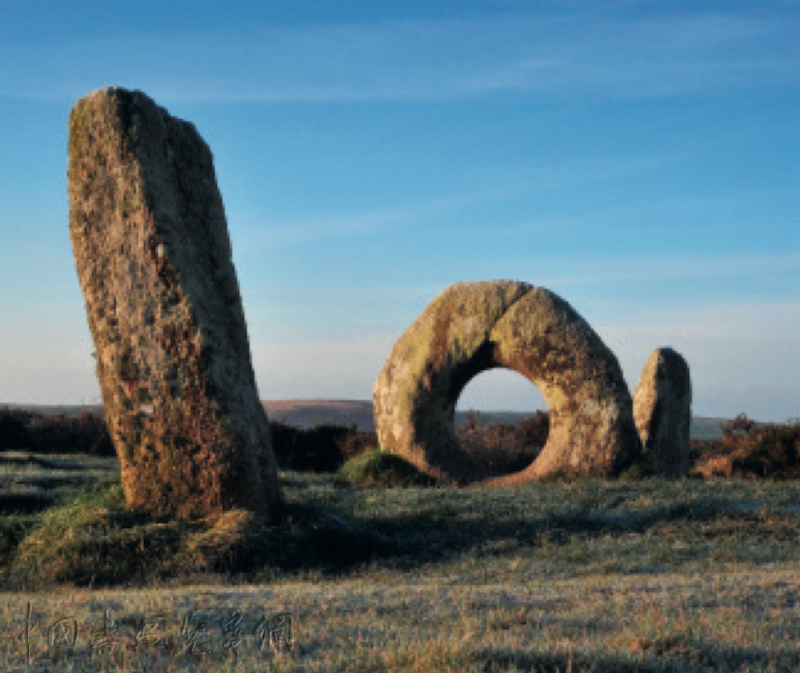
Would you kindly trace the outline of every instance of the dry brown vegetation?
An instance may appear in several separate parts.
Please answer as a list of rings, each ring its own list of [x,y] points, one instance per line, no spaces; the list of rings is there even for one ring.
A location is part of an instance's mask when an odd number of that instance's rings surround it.
[[[720,424],[721,439],[692,439],[691,473],[705,478],[713,476],[738,476],[747,478],[800,479],[800,421],[788,421],[782,424],[758,424],[741,413],[733,420]],[[116,453],[101,415],[86,410],[75,416],[62,414],[46,415],[18,409],[1,409],[0,414],[0,451],[16,450],[42,454],[80,454],[114,457]],[[322,423],[305,428],[274,420],[270,423],[274,450],[281,469],[317,472],[336,472],[349,460],[378,447],[377,435],[371,431],[359,431],[356,426],[339,423]],[[462,448],[491,473],[511,473],[524,469],[536,458],[547,440],[549,425],[548,412],[537,411],[534,415],[518,423],[487,423],[480,413],[470,411],[457,433]]]
[[[18,409],[1,409],[0,414],[0,451],[16,450],[47,454],[79,453],[97,456],[116,456],[114,447],[102,416],[88,412],[82,412],[76,416],[58,415],[45,415]]]
[[[76,416],[58,415],[43,415],[26,410],[0,410],[0,450],[19,450],[37,453],[82,454],[112,457],[116,454],[104,421],[98,414],[85,411]],[[270,422],[273,447],[281,469],[326,473],[338,471],[347,461],[379,446],[375,431],[358,431],[356,426],[337,423],[322,423],[309,427],[301,427],[274,420]],[[479,413],[470,411],[457,434],[464,450],[491,473],[511,473],[525,468],[535,459],[547,440],[549,421],[547,412],[537,411],[535,415],[518,423],[486,423]]]
[[[537,411],[535,415],[517,424],[505,424],[499,423],[488,425],[483,424],[480,414],[476,412],[471,412],[457,434],[462,447],[477,463],[491,473],[507,474],[523,470],[534,461],[547,441],[549,429],[549,417],[547,412]]]
[[[279,466],[283,469],[318,472],[335,472],[347,461],[378,445],[377,435],[373,432],[358,432],[354,426],[334,424],[322,424],[307,428],[301,428],[274,421],[270,423],[273,446]]]
[[[692,440],[694,473],[705,478],[714,476],[775,479],[800,479],[800,420],[788,421],[783,424],[757,424],[743,413],[730,421],[721,425],[722,438],[718,440]]]

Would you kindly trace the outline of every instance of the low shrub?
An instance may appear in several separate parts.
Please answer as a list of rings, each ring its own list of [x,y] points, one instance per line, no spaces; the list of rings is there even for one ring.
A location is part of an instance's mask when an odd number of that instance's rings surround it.
[[[735,419],[721,425],[722,438],[718,440],[692,441],[695,464],[695,473],[706,478],[713,476],[780,479],[800,479],[800,420],[794,420],[781,424],[759,424],[740,413]]]
[[[0,451],[11,450],[24,450],[44,454],[60,454],[81,453],[99,456],[111,457],[117,455],[104,420],[101,416],[87,412],[81,412],[77,417],[69,417],[62,414],[49,416],[21,410],[9,409],[1,409],[0,414]]]
[[[4,409],[0,411],[0,450],[13,450],[24,449],[30,446],[32,441],[28,428],[30,414],[23,411]]]
[[[739,441],[741,445],[730,455],[731,470],[734,475],[748,477],[761,477],[777,479],[800,479],[800,421],[779,425],[766,425],[758,428]]]
[[[322,424],[305,429],[285,424],[273,420],[270,424],[273,446],[279,466],[283,469],[324,473],[335,472],[348,460],[364,453],[367,449],[377,446],[377,435],[373,432],[358,432],[354,425]]]
[[[115,457],[116,453],[104,419],[100,415],[84,412],[75,417],[63,415],[45,415],[22,410],[0,408],[0,451],[18,450],[41,454],[68,454],[79,453],[105,457]],[[328,473],[336,471],[348,460],[378,445],[375,432],[358,432],[355,426],[324,424],[305,429],[274,421],[270,423],[275,454],[282,469]]]
[[[363,453],[366,449],[377,445],[377,437],[374,433],[358,432],[355,426],[332,424],[321,424],[305,429],[292,426],[273,420],[270,425],[272,435],[273,449],[280,467],[287,470],[329,473],[337,471],[347,460]]]
[[[479,413],[470,412],[465,423],[458,432],[458,437],[462,447],[472,458],[489,472],[504,474],[517,472],[526,468],[536,459],[547,441],[549,430],[549,416],[547,412],[537,411],[535,415],[517,424],[503,424],[483,425]]]

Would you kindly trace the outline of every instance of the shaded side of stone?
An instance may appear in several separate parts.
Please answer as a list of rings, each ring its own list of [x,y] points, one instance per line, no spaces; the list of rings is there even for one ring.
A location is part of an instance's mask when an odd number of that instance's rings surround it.
[[[636,387],[633,398],[634,417],[644,450],[652,471],[665,476],[678,477],[688,472],[690,456],[690,434],[692,393],[689,367],[684,358],[671,348],[659,348],[652,352],[646,363]]]
[[[224,510],[242,507],[269,520],[278,514],[280,495],[267,418],[257,394],[244,317],[221,197],[217,187],[211,151],[191,124],[175,119],[142,93],[112,88],[100,90],[77,102],[70,115],[69,161],[70,235],[93,340],[107,423],[118,453],[127,502],[132,509],[179,517],[217,516]]]

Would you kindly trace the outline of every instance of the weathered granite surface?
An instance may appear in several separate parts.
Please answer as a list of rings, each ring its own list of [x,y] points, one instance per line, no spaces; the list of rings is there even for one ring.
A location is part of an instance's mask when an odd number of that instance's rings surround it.
[[[278,515],[281,499],[267,418],[257,393],[244,316],[221,196],[217,187],[211,152],[192,124],[173,118],[143,93],[109,87],[90,94],[76,103],[69,118],[69,157],[70,235],[96,353],[97,369],[108,425],[116,447],[128,506],[132,509],[180,517],[217,516],[228,509],[243,508],[271,521]]]
[[[490,281],[453,284],[440,294],[398,340],[374,386],[375,423],[381,445],[413,462],[420,468],[448,482],[463,483],[488,478],[461,448],[454,432],[454,412],[460,394],[469,381],[479,373],[499,366],[521,373],[540,389],[550,409],[550,433],[545,447],[530,467],[520,473],[491,479],[491,483],[506,485],[558,475],[615,476],[641,457],[641,445],[633,419],[631,398],[616,358],[599,337],[567,302],[545,289],[514,281]]]
[[[690,434],[692,393],[689,367],[684,358],[671,348],[659,348],[652,352],[646,363],[636,387],[633,398],[634,417],[651,471],[665,476],[678,477],[688,472],[690,459]]]

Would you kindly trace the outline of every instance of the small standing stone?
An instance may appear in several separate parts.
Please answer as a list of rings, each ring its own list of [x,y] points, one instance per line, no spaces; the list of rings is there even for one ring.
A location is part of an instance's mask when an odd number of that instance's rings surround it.
[[[647,361],[636,387],[633,398],[634,418],[647,458],[654,473],[677,478],[685,474],[689,467],[691,410],[692,393],[689,367],[684,358],[671,348],[660,348],[653,351]]]
[[[221,196],[217,187],[211,151],[192,125],[173,117],[142,93],[107,87],[79,100],[69,115],[69,155],[70,235],[94,344],[107,424],[116,447],[128,506],[135,510],[183,518],[215,516],[234,508],[250,510],[269,521],[277,516],[281,500],[267,417],[258,397],[243,311]]]

